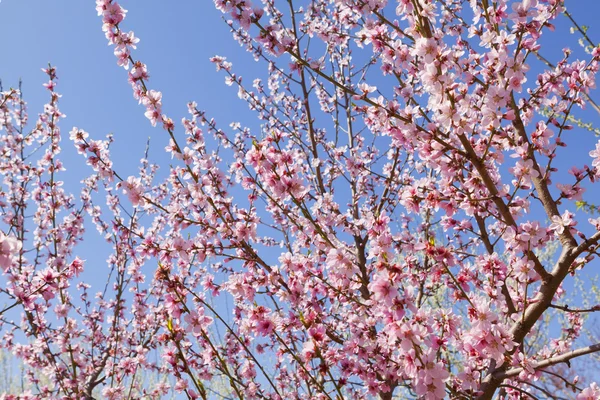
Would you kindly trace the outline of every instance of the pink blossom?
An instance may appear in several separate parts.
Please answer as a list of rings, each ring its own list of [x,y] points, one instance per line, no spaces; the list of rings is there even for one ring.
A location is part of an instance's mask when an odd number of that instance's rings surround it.
[[[576,398],[578,400],[596,400],[600,399],[600,387],[594,382],[592,383],[591,383],[589,387],[584,388],[581,393],[578,394]]]
[[[207,316],[203,314],[203,310],[201,308],[200,311],[191,311],[187,313],[184,317],[184,321],[186,322],[186,332],[189,332],[196,336],[200,336],[204,330],[206,330],[212,322],[212,318]]]
[[[126,179],[127,180],[120,183],[119,185],[123,191],[124,195],[125,193],[131,202],[132,202],[133,206],[144,205],[143,189],[139,178],[131,176]]]
[[[559,235],[563,233],[565,229],[576,225],[578,223],[573,220],[574,215],[568,211],[565,211],[561,217],[556,215],[552,217],[552,223],[549,227],[550,230],[556,231]]]
[[[592,163],[592,166],[596,168],[596,175],[600,176],[600,140],[596,145],[595,149],[589,152],[590,157],[593,157],[594,159]]]
[[[0,231],[0,268],[5,272],[10,268],[12,264],[16,259],[20,252],[21,248],[21,242],[11,235],[7,235]]]
[[[513,181],[514,186],[518,184],[526,186],[530,184],[532,178],[536,178],[539,177],[539,172],[534,168],[533,164],[533,160],[529,159],[525,160],[518,160],[514,168],[510,168],[510,172],[518,179]]]
[[[103,22],[108,25],[114,25],[118,24],[124,20],[127,11],[124,9],[115,1],[107,3],[105,0],[101,0],[97,2],[97,10],[102,12]]]
[[[429,38],[418,38],[415,44],[414,53],[417,56],[422,57],[424,63],[427,64],[432,63],[435,58],[438,54],[438,46],[435,39]]]
[[[523,23],[527,21],[528,17],[536,15],[535,7],[537,6],[537,0],[524,0],[520,3],[515,3],[511,6],[514,12],[511,16],[515,21]]]
[[[374,298],[377,302],[383,303],[384,305],[388,306],[392,305],[393,301],[398,294],[398,290],[390,283],[389,278],[383,276],[372,281],[369,286],[369,289],[373,292]]]

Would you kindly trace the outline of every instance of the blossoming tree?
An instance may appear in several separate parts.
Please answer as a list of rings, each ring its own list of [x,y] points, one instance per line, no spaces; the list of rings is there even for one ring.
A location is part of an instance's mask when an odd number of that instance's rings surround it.
[[[571,361],[600,351],[600,343],[582,343],[585,318],[600,309],[594,300],[576,293],[571,280],[590,278],[600,239],[600,222],[580,210],[600,173],[600,142],[593,148],[569,147],[575,135],[589,135],[575,115],[583,107],[599,110],[591,98],[600,51],[572,18],[585,43],[556,61],[544,58],[544,36],[557,18],[571,19],[562,0],[311,0],[214,0],[240,44],[268,68],[267,82],[257,79],[248,87],[223,56],[211,59],[260,119],[259,130],[236,124],[225,129],[190,102],[189,116],[178,124],[162,112],[162,93],[150,85],[148,66],[134,56],[138,38],[127,28],[125,9],[114,0],[95,1],[105,34],[151,124],[165,130],[152,143],[164,141],[174,161],[161,169],[144,157],[137,174],[113,168],[109,147],[113,137],[102,140],[80,128],[70,130],[70,138],[91,169],[79,196],[67,193],[62,184],[60,112],[55,67],[47,67],[49,100],[32,129],[27,129],[27,108],[18,89],[3,90],[0,100],[0,167],[3,177],[0,205],[4,214],[0,242],[2,346],[23,363],[27,382],[20,393],[4,393],[0,398],[128,399],[160,398],[174,391],[184,398],[295,399],[440,398],[477,399],[565,398],[599,399],[600,389],[593,381],[582,383],[570,372]],[[86,237],[84,221],[91,221],[113,248],[108,255],[106,288],[95,295],[84,277],[87,268],[101,269],[101,261],[78,254],[76,244]]]

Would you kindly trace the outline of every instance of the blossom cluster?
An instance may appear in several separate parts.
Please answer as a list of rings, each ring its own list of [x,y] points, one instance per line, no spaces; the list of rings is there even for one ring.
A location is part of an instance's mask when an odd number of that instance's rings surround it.
[[[103,22],[102,28],[110,45],[114,45],[114,53],[117,58],[117,64],[127,70],[129,70],[129,82],[132,86],[134,97],[142,104],[146,107],[145,115],[154,127],[158,121],[162,122],[165,129],[169,129],[172,125],[172,121],[162,113],[162,94],[157,91],[147,89],[144,82],[149,76],[146,65],[140,61],[134,62],[131,56],[131,51],[137,48],[136,46],[139,40],[131,31],[125,32],[120,29],[119,25],[125,19],[127,11],[116,1],[108,0],[96,0],[96,9]]]
[[[16,238],[14,236],[6,235],[0,231],[0,268],[6,272],[13,264],[18,257],[20,253],[21,247],[21,242]]]

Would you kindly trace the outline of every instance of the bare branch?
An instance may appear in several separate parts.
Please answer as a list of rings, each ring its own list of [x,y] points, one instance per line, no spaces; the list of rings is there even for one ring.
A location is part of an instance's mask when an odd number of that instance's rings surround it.
[[[587,309],[572,309],[567,305],[557,305],[551,304],[550,307],[553,308],[572,313],[580,313],[595,312],[600,311],[600,305],[597,305],[591,308]]]

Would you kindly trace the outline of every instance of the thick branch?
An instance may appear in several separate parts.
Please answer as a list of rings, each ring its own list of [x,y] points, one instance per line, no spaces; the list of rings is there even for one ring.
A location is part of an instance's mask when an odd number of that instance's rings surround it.
[[[536,370],[545,368],[561,363],[567,363],[570,367],[569,360],[573,359],[577,357],[589,354],[600,351],[600,343],[596,343],[596,344],[583,348],[578,349],[534,364],[532,367]],[[517,375],[522,372],[525,368],[520,367],[505,371],[494,373],[495,378],[503,379],[510,378]]]
[[[564,248],[551,274],[551,278],[548,282],[543,282],[534,302],[527,308],[522,319],[515,323],[511,331],[514,342],[521,344],[528,333],[542,315],[550,306],[555,293],[562,282],[569,272],[574,261],[579,255],[597,244],[600,239],[600,232],[598,232],[575,248]],[[481,387],[483,393],[479,396],[478,400],[488,400],[492,399],[494,393],[503,380],[502,374],[507,372],[508,367],[505,363],[497,369],[483,380]],[[593,345],[600,350],[600,345]]]
[[[560,216],[557,204],[553,199],[551,195],[543,172],[537,163],[533,149],[526,132],[524,124],[521,118],[520,111],[513,96],[511,94],[511,103],[510,105],[514,112],[515,116],[513,123],[515,129],[523,141],[528,144],[528,157],[533,163],[533,167],[539,176],[531,178],[539,198],[544,208],[549,219],[555,216]],[[577,243],[571,233],[569,229],[564,229],[562,233],[558,233],[559,239],[563,246],[570,247],[576,247]]]
[[[485,166],[481,161],[475,152],[469,141],[464,134],[460,134],[459,138],[467,154],[467,158],[473,165],[479,174],[483,182],[490,193],[493,201],[500,213],[506,224],[516,227],[518,226],[509,208],[500,197],[496,185],[490,176]],[[535,270],[540,276],[543,282],[546,282],[551,279],[550,275],[541,264],[539,260],[532,251],[526,251],[525,253],[529,260],[533,261]]]

